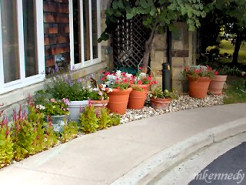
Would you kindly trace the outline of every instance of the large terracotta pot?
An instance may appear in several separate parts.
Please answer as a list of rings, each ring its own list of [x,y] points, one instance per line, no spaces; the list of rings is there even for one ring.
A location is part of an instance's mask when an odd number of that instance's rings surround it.
[[[101,115],[101,109],[104,107],[106,107],[109,101],[110,100],[91,100],[90,103],[95,107],[96,111],[97,114],[100,115]]]
[[[111,112],[117,113],[120,114],[125,114],[126,112],[128,102],[130,93],[131,93],[132,89],[133,88],[129,88],[125,90],[113,89],[113,92],[108,93],[109,98],[109,102],[108,103],[107,108],[109,108]]]
[[[196,78],[196,79],[191,76],[188,76],[189,82],[189,95],[192,97],[201,99],[206,97],[208,90],[209,85],[211,80],[209,77],[200,77]]]
[[[216,75],[214,79],[212,79],[212,80],[209,87],[209,92],[212,94],[217,95],[221,95],[222,93],[223,88],[227,78],[227,75]]]
[[[142,90],[133,89],[131,93],[130,93],[128,105],[128,108],[133,109],[142,109],[144,106],[144,104],[146,100],[148,92],[150,88],[150,87],[149,83],[148,85],[144,84],[145,85],[137,85],[138,87],[144,89],[141,91]]]
[[[170,102],[171,104],[172,99],[170,98],[151,98],[151,106],[156,109],[168,109]]]

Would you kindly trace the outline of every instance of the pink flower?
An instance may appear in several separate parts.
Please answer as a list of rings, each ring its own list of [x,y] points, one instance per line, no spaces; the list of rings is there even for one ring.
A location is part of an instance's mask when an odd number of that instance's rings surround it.
[[[220,73],[217,71],[215,71],[215,75],[218,75]]]
[[[55,99],[51,98],[53,99],[50,99],[51,102],[55,102]]]

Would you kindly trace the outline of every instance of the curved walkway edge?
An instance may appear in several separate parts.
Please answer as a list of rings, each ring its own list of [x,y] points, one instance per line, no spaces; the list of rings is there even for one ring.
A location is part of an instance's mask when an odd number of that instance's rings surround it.
[[[153,156],[136,167],[123,176],[112,183],[111,185],[130,185],[137,184],[141,185],[148,184],[153,184],[160,173],[165,173],[179,163],[186,159],[186,158],[202,148],[217,142],[219,142],[230,137],[246,132],[246,118],[242,118],[213,128],[211,128],[187,139],[159,152],[159,153]]]

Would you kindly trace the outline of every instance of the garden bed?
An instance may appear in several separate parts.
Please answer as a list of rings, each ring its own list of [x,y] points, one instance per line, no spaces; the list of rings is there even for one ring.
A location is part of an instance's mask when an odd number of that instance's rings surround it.
[[[149,104],[142,109],[138,110],[128,109],[126,114],[122,116],[122,118],[121,122],[124,123],[130,122],[136,120],[138,120],[154,116],[156,116],[170,112],[176,112],[181,110],[192,109],[202,107],[207,107],[216,105],[220,105],[224,104],[223,101],[223,96],[212,95],[208,95],[206,98],[202,99],[193,98],[187,95],[182,95],[184,96],[180,96],[177,100],[173,100],[168,109],[167,110],[161,109],[155,109],[149,106]]]

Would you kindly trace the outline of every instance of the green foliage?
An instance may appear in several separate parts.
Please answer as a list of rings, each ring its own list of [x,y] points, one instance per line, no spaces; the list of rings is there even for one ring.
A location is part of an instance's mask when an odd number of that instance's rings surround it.
[[[238,77],[228,76],[227,81],[227,86],[228,86],[225,92],[224,103],[226,104],[237,103],[241,103],[246,102],[246,94],[245,81],[244,77]]]
[[[111,126],[110,121],[111,123],[111,118],[109,114],[110,113],[108,109],[104,107],[104,108],[101,109],[101,115],[99,116],[98,125],[99,125],[98,129],[101,129],[99,130],[107,128]]]
[[[109,122],[110,126],[116,126],[121,124],[121,115],[117,114],[114,114],[110,115],[110,124]]]
[[[178,99],[178,95],[175,91],[171,92],[167,90],[162,91],[162,89],[160,86],[156,88],[150,93],[150,97],[153,98],[165,98]]]
[[[98,122],[99,118],[98,120],[96,112],[95,107],[90,105],[90,106],[86,108],[85,113],[84,111],[81,115],[80,121],[81,119],[81,128],[84,133],[91,133],[96,132],[98,127],[100,126],[98,126]]]
[[[5,166],[11,163],[14,156],[13,145],[13,141],[12,141],[10,128],[8,124],[8,120],[7,119],[2,117],[3,115],[0,114],[0,169]]]
[[[52,78],[52,83],[48,84],[47,87],[46,93],[47,92],[54,98],[60,100],[64,98],[68,99],[71,101],[78,101],[87,100],[88,98],[88,90],[83,86],[82,81],[81,79],[76,80],[74,79],[73,78],[71,74],[67,74],[66,76],[65,74],[61,76],[58,75]]]
[[[52,98],[53,99],[47,99],[43,101],[43,104],[37,104],[36,107],[41,112],[46,114],[47,115],[68,115],[69,113],[69,107],[68,109],[69,104],[69,100],[64,98],[61,100],[56,100]]]
[[[79,128],[78,129],[77,122],[73,121],[72,121],[67,124],[67,120],[65,123],[64,129],[64,133],[63,131],[61,139],[62,142],[66,142],[76,137],[77,137]]]
[[[148,28],[152,30],[155,29],[158,31],[165,30],[168,26],[171,31],[175,29],[174,23],[181,20],[185,20],[188,25],[190,30],[195,30],[195,28],[200,26],[199,17],[206,17],[206,12],[203,4],[201,0],[172,0],[168,1],[162,0],[130,0],[126,1],[118,0],[112,0],[112,6],[106,10],[106,24],[107,26],[98,41],[107,40],[111,34],[115,31],[117,22],[124,14],[129,20],[138,15],[143,15],[144,17],[143,24]]]
[[[214,78],[216,73],[217,73],[217,71],[212,69],[212,68],[208,66],[198,65],[194,65],[189,67],[188,66],[184,69],[183,74],[184,76],[189,77],[187,76],[191,76],[195,79],[199,78],[200,77],[205,77]]]
[[[58,141],[57,137],[58,139],[58,137],[55,132],[53,127],[52,122],[49,122],[48,126],[46,130],[46,141],[45,143],[46,149],[50,148],[56,145]]]
[[[106,92],[102,91],[99,89],[89,89],[89,98],[92,100],[107,100],[108,98],[108,96]]]

